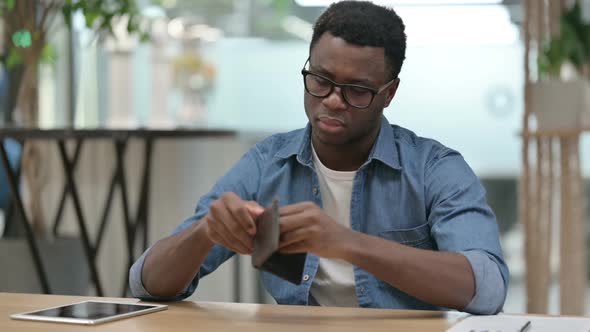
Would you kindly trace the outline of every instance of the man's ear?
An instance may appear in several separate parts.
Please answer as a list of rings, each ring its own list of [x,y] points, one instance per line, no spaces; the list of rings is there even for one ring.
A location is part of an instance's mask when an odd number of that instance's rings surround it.
[[[384,108],[389,106],[390,103],[394,97],[398,88],[400,83],[400,79],[398,78],[396,78],[394,82],[387,88],[386,92],[387,92]]]

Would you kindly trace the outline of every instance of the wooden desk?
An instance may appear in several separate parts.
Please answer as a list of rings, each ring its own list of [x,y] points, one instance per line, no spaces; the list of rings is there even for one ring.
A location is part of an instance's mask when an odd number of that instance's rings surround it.
[[[51,295],[41,295],[0,293],[0,331],[45,331],[49,332],[88,331],[179,331],[202,332],[206,331],[275,332],[303,331],[308,332],[328,331],[341,332],[351,331],[392,332],[402,331],[423,332],[443,332],[450,327],[455,319],[441,312],[396,310],[291,306],[229,303],[212,303],[183,301],[169,304],[168,310],[94,326],[86,326],[56,323],[34,322],[12,320],[8,317],[12,314],[93,299],[125,301],[130,303],[138,301],[134,299],[79,297]]]

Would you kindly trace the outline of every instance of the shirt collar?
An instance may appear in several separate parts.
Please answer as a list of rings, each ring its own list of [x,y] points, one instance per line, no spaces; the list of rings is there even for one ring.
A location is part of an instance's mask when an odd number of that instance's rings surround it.
[[[402,169],[399,159],[398,146],[394,132],[397,128],[395,126],[391,126],[385,116],[382,116],[381,126],[379,134],[375,143],[369,155],[367,162],[368,163],[375,159],[394,169],[398,170]]]
[[[382,115],[381,127],[375,144],[374,144],[367,160],[363,165],[367,165],[374,159],[378,160],[390,167],[394,169],[401,170],[401,166],[399,162],[397,147],[395,141],[394,130],[385,117]],[[280,150],[277,152],[276,157],[283,159],[289,158],[295,155],[299,163],[305,166],[312,166],[313,162],[313,156],[311,146],[311,126],[309,122],[304,129],[299,134]]]

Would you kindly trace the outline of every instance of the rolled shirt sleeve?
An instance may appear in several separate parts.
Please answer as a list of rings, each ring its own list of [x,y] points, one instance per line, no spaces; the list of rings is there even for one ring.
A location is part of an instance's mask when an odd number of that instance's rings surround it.
[[[449,149],[445,149],[435,155],[427,166],[425,176],[426,192],[429,215],[428,219],[431,226],[431,234],[435,240],[440,251],[456,252],[465,256],[472,267],[475,283],[475,294],[469,304],[463,310],[475,314],[496,314],[502,310],[506,296],[508,285],[509,274],[507,266],[504,260],[499,239],[499,231],[496,218],[486,201],[485,190],[476,176],[458,152]]]
[[[143,253],[139,259],[135,261],[135,262],[130,269],[129,276],[129,285],[132,295],[137,298],[144,300],[155,300],[156,298],[149,293],[145,288],[142,281],[142,270],[145,259],[145,257],[149,251],[149,249]]]
[[[475,314],[495,314],[501,311],[506,297],[506,286],[498,263],[494,261],[483,252],[474,250],[461,252],[468,260],[474,273],[476,287],[474,296],[470,302],[463,310]]]

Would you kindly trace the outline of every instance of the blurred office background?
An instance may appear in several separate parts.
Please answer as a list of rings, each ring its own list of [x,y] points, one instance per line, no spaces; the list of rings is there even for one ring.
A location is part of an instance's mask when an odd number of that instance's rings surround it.
[[[75,127],[80,128],[217,128],[237,130],[237,138],[221,139],[170,140],[156,142],[150,200],[150,244],[167,235],[192,213],[198,199],[253,144],[269,134],[305,126],[301,69],[307,57],[312,24],[330,1],[294,0],[145,0],[137,2],[139,12],[149,23],[149,40],[143,43],[127,33],[124,25],[114,30],[115,39],[95,33],[86,27],[84,14],[72,12],[70,31],[65,27],[62,16],[57,17],[49,40],[53,50],[52,60],[39,66],[39,126],[43,128]],[[461,152],[487,189],[489,202],[497,214],[505,256],[512,273],[505,312],[526,312],[523,226],[518,221],[517,191],[521,167],[521,141],[524,77],[522,23],[523,9],[521,0],[487,1],[378,1],[392,4],[406,24],[408,40],[407,58],[400,75],[401,85],[393,102],[385,113],[390,122],[409,128],[419,135],[433,138]],[[110,152],[111,146],[102,142],[89,142],[83,150],[76,174],[91,234],[95,234],[114,161]],[[192,299],[219,301],[271,301],[258,287],[249,257],[241,257],[239,264],[228,262],[201,283]],[[0,291],[40,292],[30,258],[14,213],[0,223],[0,231],[12,223],[11,231],[0,240],[0,272],[16,271],[0,285]],[[119,204],[116,200],[105,235],[105,245],[98,254],[99,273],[107,296],[119,296],[121,281],[126,269],[124,235]],[[93,288],[85,281],[88,273],[81,252],[52,248],[43,253],[55,268],[52,273],[73,279],[61,285],[56,277],[57,292],[93,295]],[[42,203],[49,225],[63,186],[63,175],[54,145],[44,147]],[[3,68],[0,80],[3,126],[18,124],[9,86],[17,79],[15,69]],[[140,182],[140,146],[131,142],[127,155],[127,174],[129,183]],[[71,202],[66,202],[61,234],[76,236],[78,232]],[[587,180],[590,173],[590,141],[584,136],[580,147],[583,173]],[[558,313],[557,286],[553,286],[550,298],[550,312]],[[136,202],[139,194],[130,187],[130,200]],[[39,234],[51,248],[52,237]],[[555,253],[551,265],[558,266],[558,257]],[[590,313],[590,299],[585,309]],[[590,188],[586,179],[586,196]]]

